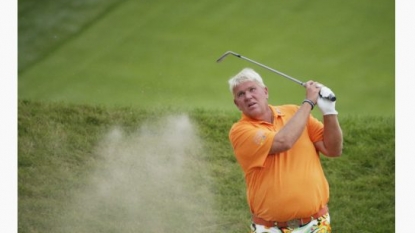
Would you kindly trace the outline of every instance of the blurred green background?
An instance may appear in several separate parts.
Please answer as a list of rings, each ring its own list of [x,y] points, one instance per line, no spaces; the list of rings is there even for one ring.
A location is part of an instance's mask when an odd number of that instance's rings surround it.
[[[251,67],[261,74],[270,90],[270,102],[274,104],[301,103],[305,92],[301,86],[263,68],[236,57],[229,57],[219,64],[215,61],[226,51],[230,50],[257,61],[302,81],[316,80],[331,88],[338,97],[336,107],[341,115],[395,115],[395,2],[391,0],[311,1],[298,0],[286,1],[271,0],[255,1],[242,0],[236,1],[192,1],[188,0],[170,1],[155,0],[151,1],[80,0],[60,1],[44,0],[38,1],[18,0],[18,98],[43,101],[58,101],[115,106],[130,106],[140,108],[162,108],[167,106],[177,108],[202,108],[236,111],[227,84],[228,79],[245,67]]]

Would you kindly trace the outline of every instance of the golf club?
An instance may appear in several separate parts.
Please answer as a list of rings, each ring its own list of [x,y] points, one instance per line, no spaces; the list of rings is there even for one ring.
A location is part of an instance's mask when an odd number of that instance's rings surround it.
[[[305,83],[279,71],[278,71],[260,63],[248,58],[236,53],[231,51],[228,51],[222,55],[218,60],[217,58],[217,62],[221,62],[224,58],[230,54],[231,54],[239,58],[243,59],[260,66],[267,69],[284,77],[301,85],[305,87]],[[333,95],[331,95],[326,98],[327,99],[334,102],[335,100],[336,102],[336,97]]]

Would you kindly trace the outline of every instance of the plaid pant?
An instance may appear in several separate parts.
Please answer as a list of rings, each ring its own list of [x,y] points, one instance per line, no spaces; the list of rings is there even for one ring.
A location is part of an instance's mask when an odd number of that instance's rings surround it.
[[[251,228],[251,233],[318,233],[331,233],[330,218],[329,213],[328,213],[318,218],[313,220],[309,223],[298,228],[294,229],[292,229],[288,227],[283,227],[279,228],[277,227],[273,227],[269,228],[262,225],[252,223]]]

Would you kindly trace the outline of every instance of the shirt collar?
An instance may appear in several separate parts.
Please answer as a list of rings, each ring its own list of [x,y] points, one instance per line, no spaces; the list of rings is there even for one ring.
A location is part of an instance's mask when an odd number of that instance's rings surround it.
[[[283,116],[285,115],[280,109],[278,106],[273,106],[269,105],[269,106],[273,113],[274,117]]]
[[[268,105],[272,112],[274,116],[274,120],[278,117],[284,116],[285,114],[280,110],[281,109],[277,107],[279,106],[276,106]],[[249,121],[256,121],[258,120],[254,120],[251,118],[242,113],[242,119],[240,120]],[[262,124],[262,122],[264,123],[268,123],[266,122],[260,121]]]

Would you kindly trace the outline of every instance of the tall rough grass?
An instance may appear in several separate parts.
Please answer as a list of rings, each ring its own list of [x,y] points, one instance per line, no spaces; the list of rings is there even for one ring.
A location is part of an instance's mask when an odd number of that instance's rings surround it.
[[[190,112],[166,111],[161,109],[145,110],[129,108],[112,108],[84,105],[54,104],[19,100],[18,119],[18,228],[20,233],[45,232],[225,232],[233,233],[248,232],[249,213],[245,197],[245,188],[242,172],[233,155],[227,136],[231,124],[239,118],[239,113],[196,109]],[[394,232],[395,192],[394,117],[348,117],[340,119],[344,134],[344,153],[341,158],[331,159],[321,157],[331,188],[330,207],[334,232]]]

